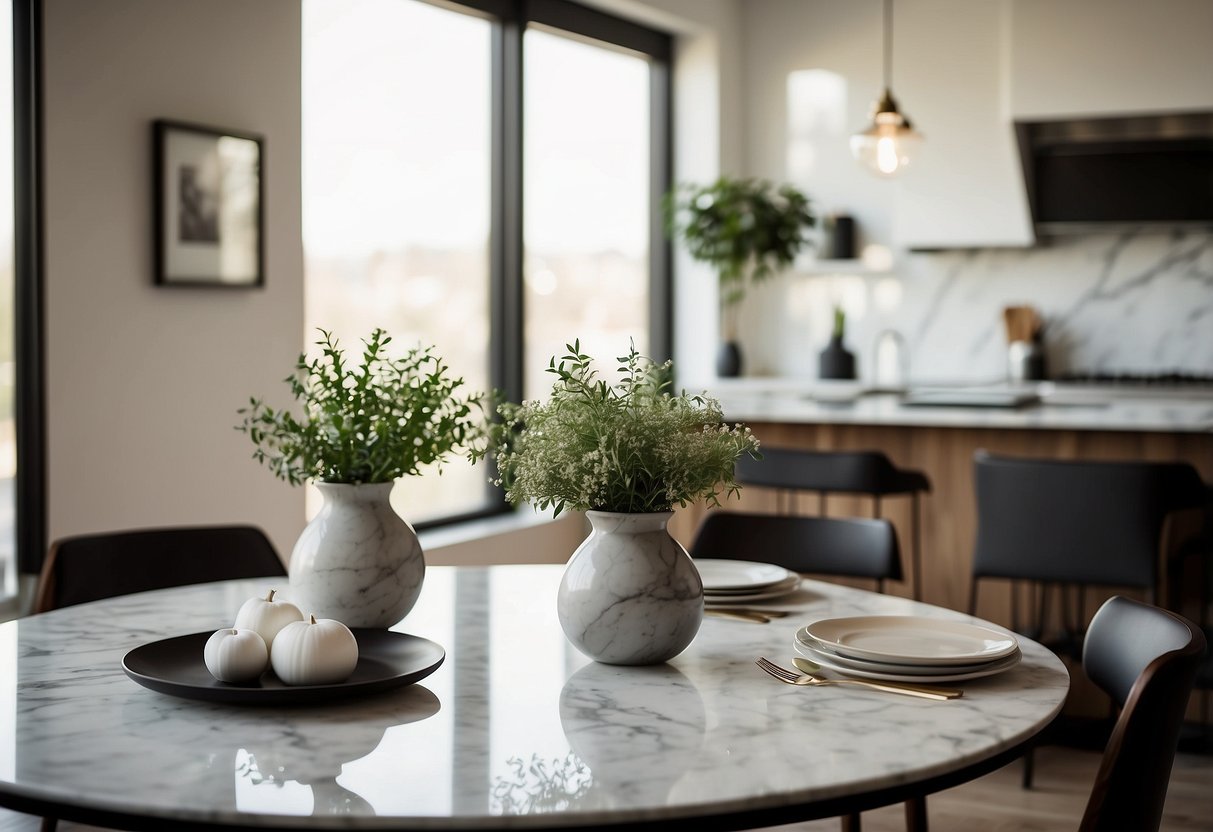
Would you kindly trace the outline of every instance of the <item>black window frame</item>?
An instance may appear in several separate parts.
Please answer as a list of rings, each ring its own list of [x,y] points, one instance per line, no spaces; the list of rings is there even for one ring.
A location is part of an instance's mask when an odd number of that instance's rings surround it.
[[[13,0],[14,170],[14,322],[15,394],[14,411],[17,452],[15,500],[17,573],[39,573],[46,549],[45,426],[43,258],[42,93],[42,0]]]
[[[524,34],[530,24],[646,56],[650,65],[650,106],[649,349],[650,357],[660,362],[672,357],[673,333],[672,246],[665,233],[660,201],[673,184],[672,83],[673,37],[669,34],[569,0],[414,0],[483,17],[494,23],[492,39],[492,109],[490,254],[490,384],[511,401],[521,401],[524,390],[523,365],[525,325],[523,219],[523,96]],[[488,493],[483,509],[416,523],[419,531],[511,512],[501,489],[486,485]]]

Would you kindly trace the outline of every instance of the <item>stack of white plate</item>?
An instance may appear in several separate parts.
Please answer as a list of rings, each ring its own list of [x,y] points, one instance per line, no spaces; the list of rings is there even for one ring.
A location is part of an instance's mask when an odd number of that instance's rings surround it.
[[[701,559],[695,561],[704,585],[705,604],[729,604],[744,603],[777,598],[795,591],[800,586],[800,575],[777,565],[758,562],[717,559]]]
[[[1015,636],[994,628],[957,621],[909,616],[863,616],[820,620],[797,631],[793,646],[798,654],[823,667],[841,674],[872,680],[929,683],[956,682],[997,674],[1015,666],[1022,658]]]

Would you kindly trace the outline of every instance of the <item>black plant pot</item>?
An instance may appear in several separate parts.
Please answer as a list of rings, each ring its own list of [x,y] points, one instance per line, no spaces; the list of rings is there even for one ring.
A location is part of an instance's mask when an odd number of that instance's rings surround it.
[[[733,341],[728,341],[720,343],[716,359],[716,373],[719,378],[730,378],[737,377],[741,374],[742,364],[742,357],[739,345]]]
[[[856,379],[855,356],[843,346],[841,337],[833,336],[826,349],[821,352],[819,358],[819,379]]]

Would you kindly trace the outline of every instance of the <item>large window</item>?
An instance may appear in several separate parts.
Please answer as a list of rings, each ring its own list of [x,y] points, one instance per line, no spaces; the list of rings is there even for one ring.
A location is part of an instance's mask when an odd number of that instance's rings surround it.
[[[476,0],[439,6],[416,0],[303,0],[303,217],[307,331],[323,328],[352,344],[379,325],[402,345],[433,344],[472,390],[500,389],[512,398],[542,396],[548,388],[547,361],[576,337],[590,353],[608,358],[625,352],[630,341],[656,359],[668,356],[668,249],[660,232],[656,201],[668,185],[669,38],[582,6],[557,0]],[[452,459],[441,476],[422,476],[395,489],[401,514],[422,522],[501,510],[500,496],[488,487],[486,469]]]
[[[41,348],[40,238],[38,233],[40,121],[37,108],[39,3],[34,0],[13,0],[7,14],[0,14],[0,279],[0,598],[11,597],[18,591],[17,572],[36,573],[40,567],[45,546],[45,514]]]

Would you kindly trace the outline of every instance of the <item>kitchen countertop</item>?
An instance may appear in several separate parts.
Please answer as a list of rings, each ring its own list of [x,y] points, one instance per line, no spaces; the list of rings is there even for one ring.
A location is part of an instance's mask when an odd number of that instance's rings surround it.
[[[959,394],[1023,392],[1039,396],[1039,402],[1016,407],[906,406],[903,393],[872,391],[852,382],[830,383],[784,379],[743,379],[721,381],[707,392],[720,400],[727,421],[972,428],[994,428],[1203,433],[1213,432],[1213,390],[1206,388],[1160,388],[1078,385],[1047,382],[1017,387],[1005,385],[915,387],[912,391],[947,391]]]

